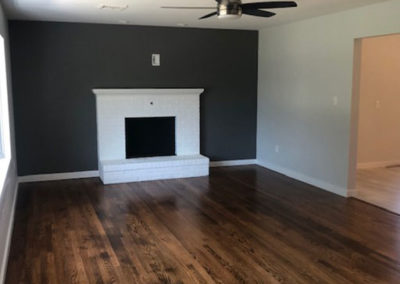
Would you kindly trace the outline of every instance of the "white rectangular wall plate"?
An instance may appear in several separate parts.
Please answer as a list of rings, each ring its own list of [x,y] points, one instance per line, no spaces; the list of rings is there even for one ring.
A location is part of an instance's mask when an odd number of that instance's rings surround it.
[[[160,66],[160,54],[152,54],[152,66]]]

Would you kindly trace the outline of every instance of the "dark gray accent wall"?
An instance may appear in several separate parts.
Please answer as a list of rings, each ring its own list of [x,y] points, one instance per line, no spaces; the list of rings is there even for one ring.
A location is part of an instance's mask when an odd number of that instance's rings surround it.
[[[215,160],[248,159],[255,158],[256,140],[258,32],[251,31],[150,27],[20,21],[10,21],[9,28],[11,47],[12,74],[14,98],[18,175],[97,170],[97,152],[95,98],[91,91],[95,88],[205,88],[205,93],[201,97],[201,153]],[[161,67],[151,67],[151,53],[161,53]]]

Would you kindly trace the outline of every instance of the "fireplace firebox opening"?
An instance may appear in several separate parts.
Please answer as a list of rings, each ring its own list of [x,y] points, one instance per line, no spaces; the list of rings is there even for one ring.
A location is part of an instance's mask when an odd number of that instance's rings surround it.
[[[175,117],[127,117],[125,120],[126,159],[133,158],[147,157],[168,156],[176,155],[175,142]]]

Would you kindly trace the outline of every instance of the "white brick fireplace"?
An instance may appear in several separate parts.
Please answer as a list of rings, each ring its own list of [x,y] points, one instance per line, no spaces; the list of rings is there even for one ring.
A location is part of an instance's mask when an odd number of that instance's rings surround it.
[[[209,159],[201,155],[199,149],[200,141],[199,98],[204,89],[94,89],[93,91],[96,96],[97,125],[98,156],[100,177],[105,184],[124,182],[200,176],[208,175],[209,169]],[[175,143],[176,156],[170,156],[126,159],[125,144],[125,118],[143,118],[146,117],[175,117]]]

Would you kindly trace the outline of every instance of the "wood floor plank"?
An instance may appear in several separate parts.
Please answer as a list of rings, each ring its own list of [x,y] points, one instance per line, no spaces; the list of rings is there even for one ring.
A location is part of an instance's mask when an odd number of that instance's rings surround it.
[[[303,263],[308,263],[307,259],[299,258],[295,252],[299,249],[298,247],[292,248],[291,245],[282,241],[288,238],[278,238],[276,237],[282,234],[279,231],[279,223],[273,224],[274,220],[272,219],[261,220],[247,211],[239,212],[240,209],[234,207],[234,212],[236,212],[230,216],[240,215],[245,222],[239,221],[238,226],[244,229],[243,231],[250,233],[244,238],[251,239],[253,245],[258,242],[261,244],[269,244],[269,246],[263,248],[263,252],[272,248],[275,258],[283,258],[282,263],[286,263],[286,271],[295,271],[299,269],[313,270],[314,269],[313,265],[306,267]],[[233,200],[227,200],[227,194],[222,194],[221,196],[224,200],[218,200],[219,203],[227,202],[228,206],[232,207]],[[286,231],[285,233],[297,241],[293,243],[297,244],[299,240],[299,236],[296,236],[296,231]],[[262,224],[267,224],[270,228],[271,235],[268,231],[266,232],[259,228]],[[219,188],[217,192],[223,192],[222,188]],[[313,275],[313,273],[304,273],[304,275]],[[241,200],[240,203],[245,204],[245,200]],[[257,220],[255,224],[251,224],[253,220]],[[308,281],[314,281],[311,277]],[[276,251],[273,250],[275,248],[280,248]],[[322,275],[320,272],[319,274],[320,278]],[[217,208],[217,205],[213,206]],[[232,219],[236,219],[233,216]],[[329,279],[325,279],[327,282]]]
[[[234,283],[400,283],[400,216],[354,199],[346,199],[310,186],[257,166],[240,166],[225,168],[212,168],[209,177],[143,182],[104,186],[98,178],[20,184],[6,283]]]
[[[400,214],[400,166],[391,166],[393,167],[388,167],[365,169],[357,169],[356,189],[354,193],[354,197],[364,201],[386,209],[395,213]]]

